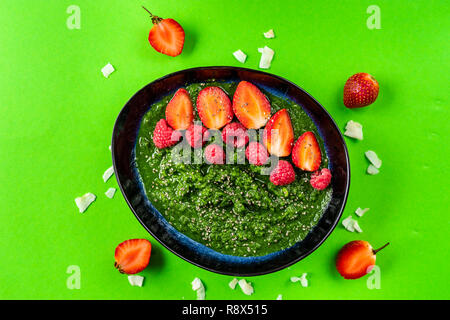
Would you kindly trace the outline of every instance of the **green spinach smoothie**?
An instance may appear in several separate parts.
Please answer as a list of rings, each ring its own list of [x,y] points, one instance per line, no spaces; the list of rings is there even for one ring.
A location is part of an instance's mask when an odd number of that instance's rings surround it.
[[[165,107],[173,95],[169,95],[152,105],[150,110],[144,115],[138,135],[138,141],[136,147],[136,164],[147,196],[152,203],[172,226],[192,239],[221,253],[239,256],[260,256],[287,248],[302,240],[317,223],[331,199],[331,188],[320,191],[313,188],[308,181],[311,173],[295,168],[296,178],[293,183],[283,186],[276,186],[269,181],[269,176],[261,174],[262,167],[247,163],[239,164],[211,165],[204,162],[197,164],[186,164],[175,161],[172,156],[172,148],[157,149],[151,139],[156,123],[165,116]],[[288,110],[296,138],[306,131],[314,132],[320,145],[322,156],[321,167],[328,167],[328,160],[319,134],[313,122],[300,106],[287,99],[281,98],[262,90],[271,103],[272,113],[284,108]],[[200,90],[208,86],[217,86],[223,89],[231,99],[238,83],[210,82],[191,84],[186,87],[194,106]],[[290,156],[283,159],[290,161]]]

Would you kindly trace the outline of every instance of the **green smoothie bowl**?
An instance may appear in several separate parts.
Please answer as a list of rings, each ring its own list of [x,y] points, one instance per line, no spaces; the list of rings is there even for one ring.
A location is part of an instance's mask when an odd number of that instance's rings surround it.
[[[346,144],[336,124],[324,108],[304,90],[283,78],[263,72],[235,67],[201,67],[175,72],[152,82],[136,93],[123,108],[115,123],[112,142],[112,154],[115,173],[121,190],[132,211],[144,227],[165,247],[182,258],[198,266],[217,273],[240,276],[260,275],[280,270],[304,258],[320,246],[333,230],[340,218],[347,199],[350,179],[350,168]]]

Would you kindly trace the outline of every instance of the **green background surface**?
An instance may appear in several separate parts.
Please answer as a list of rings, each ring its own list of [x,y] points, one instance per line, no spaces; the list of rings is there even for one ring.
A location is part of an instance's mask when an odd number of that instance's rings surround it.
[[[449,265],[449,143],[449,7],[447,1],[295,1],[172,1],[2,0],[0,4],[0,217],[0,299],[196,299],[189,283],[197,276],[206,284],[206,299],[274,299],[281,293],[284,299],[449,299]],[[214,274],[191,265],[166,250],[147,233],[131,212],[119,191],[111,201],[103,193],[117,184],[114,177],[104,184],[101,174],[112,164],[109,147],[115,118],[128,99],[144,85],[171,72],[197,66],[230,65],[257,69],[260,55],[256,48],[266,45],[276,51],[270,72],[285,77],[302,87],[322,103],[343,130],[348,119],[364,125],[364,141],[346,139],[351,161],[351,188],[343,219],[359,207],[369,207],[370,211],[358,220],[364,232],[360,234],[347,232],[340,224],[322,246],[301,262],[276,273],[250,278],[256,292],[250,297],[227,287],[232,277]],[[335,255],[342,245],[354,239],[366,239],[376,247],[390,241],[391,245],[379,254],[377,262],[381,271],[381,289],[368,290],[365,278],[353,281],[341,279],[334,267]],[[151,261],[144,273],[145,281],[143,288],[129,286],[126,276],[113,269],[113,252],[119,241],[138,237],[149,238],[154,246]],[[147,41],[150,21],[140,4],[146,4],[155,14],[176,19],[187,31],[183,54],[174,58],[155,53]],[[342,89],[347,78],[357,72],[369,72],[380,82],[380,95],[372,107],[349,111],[342,104]],[[363,152],[374,149],[383,161],[380,175],[372,176],[364,174],[368,164]],[[70,30],[66,27],[67,7],[72,4],[81,7],[81,30]],[[373,3],[381,8],[381,30],[368,30],[366,8]],[[67,267],[75,264],[81,268],[81,290],[71,290],[66,287]],[[97,200],[83,215],[78,212],[73,199],[87,192],[97,194]],[[290,282],[288,278],[308,272],[310,283],[308,289]],[[247,62],[241,65],[231,54],[239,48],[248,54]],[[117,69],[108,79],[104,78],[100,70],[109,61]],[[265,39],[262,33],[273,27],[276,39]]]

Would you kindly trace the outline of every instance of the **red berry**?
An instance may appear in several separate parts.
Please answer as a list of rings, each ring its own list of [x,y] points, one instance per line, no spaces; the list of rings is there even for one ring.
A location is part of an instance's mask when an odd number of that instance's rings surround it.
[[[375,251],[367,241],[358,240],[356,241],[352,241],[343,246],[343,247],[339,252],[336,261],[336,267],[339,273],[346,279],[357,279],[367,274],[375,264],[376,258],[376,253],[390,244],[388,243]]]
[[[375,78],[369,74],[365,73],[357,73],[349,78],[346,83],[344,87],[344,105],[348,108],[358,108],[366,106],[372,104],[376,99],[378,95],[379,89],[379,85]]]
[[[184,88],[180,88],[174,95],[166,107],[165,115],[168,123],[173,129],[178,130],[183,130],[188,128],[193,122],[194,116],[192,103],[189,94]]]
[[[223,150],[219,145],[215,144],[210,144],[205,148],[204,153],[205,158],[207,162],[207,163],[214,164],[224,164],[224,161],[225,155]]]
[[[171,56],[175,56],[179,55],[182,51],[184,46],[185,38],[185,33],[182,27],[178,22],[173,19],[163,19],[157,16],[152,15],[145,7],[143,8],[149,13],[152,20],[153,25],[150,31],[148,39],[152,47],[157,51],[163,54]]]
[[[310,183],[312,187],[318,190],[322,190],[324,189],[330,184],[332,176],[330,170],[324,167],[321,171],[317,171],[312,174],[310,179]]]
[[[315,171],[319,169],[321,162],[321,151],[319,145],[315,136],[313,132],[309,131],[299,137],[294,146],[292,150],[292,161],[294,165],[301,169],[305,171]]]
[[[261,166],[259,165],[264,165],[267,161],[269,157],[266,147],[260,143],[256,142],[250,142],[246,150],[245,154],[250,164],[256,165]]]
[[[231,102],[228,96],[221,88],[217,87],[206,87],[199,92],[196,103],[197,109],[198,114],[204,126],[211,129],[219,129],[231,122],[234,116],[232,108]]]
[[[270,180],[273,184],[278,185],[286,185],[292,183],[295,179],[295,172],[291,164],[287,161],[283,160],[279,160],[277,165],[273,170],[270,175]]]
[[[245,146],[248,143],[249,139],[248,132],[247,134],[247,129],[241,124],[237,122],[227,124],[223,129],[222,132],[222,140],[227,144],[232,145],[236,148],[240,148]]]
[[[256,86],[249,82],[245,81],[241,81],[238,85],[234,94],[232,107],[235,115],[244,126],[249,129],[258,129],[264,126],[270,118],[271,112],[271,106],[269,101],[267,98]]]
[[[167,123],[166,119],[160,119],[157,123],[153,133],[153,141],[156,147],[160,149],[172,146],[178,142],[181,136],[180,132],[173,130]]]
[[[203,146],[208,136],[208,132],[206,128],[200,125],[194,124],[193,124],[189,126],[189,127],[186,131],[186,138],[191,147],[195,148],[199,148]]]
[[[129,274],[135,274],[140,272],[146,268],[149,262],[150,257],[151,253],[151,244],[148,240],[144,239],[131,239],[123,242],[118,245],[115,250],[115,262],[114,266],[122,273]]]
[[[294,136],[293,127],[292,126],[290,117],[286,109],[282,109],[275,113],[270,119],[266,125],[263,135],[263,142],[270,154],[280,157],[285,157],[290,155],[293,146]]]

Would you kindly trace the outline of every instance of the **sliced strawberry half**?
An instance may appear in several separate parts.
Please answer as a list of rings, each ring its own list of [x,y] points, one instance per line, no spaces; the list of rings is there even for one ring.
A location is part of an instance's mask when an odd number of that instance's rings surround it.
[[[292,126],[290,117],[286,109],[280,110],[271,117],[264,130],[263,137],[263,142],[270,154],[280,157],[284,157],[289,156],[291,152],[294,139],[294,134]]]
[[[266,97],[256,86],[249,82],[245,81],[241,81],[238,85],[233,98],[233,110],[240,122],[248,129],[258,129],[264,126],[270,118],[271,112],[271,105]]]
[[[187,129],[193,122],[194,117],[193,108],[189,93],[184,88],[180,88],[174,95],[166,107],[165,115],[168,123],[172,128],[176,130],[180,130]]]
[[[233,117],[233,112],[230,99],[227,95],[221,88],[217,87],[206,87],[199,92],[197,99],[197,111],[202,122],[207,128],[214,129],[219,129],[232,121]]]
[[[185,33],[183,29],[179,23],[173,19],[162,19],[156,16],[152,16],[153,27],[151,28],[148,39],[152,47],[157,51],[163,54],[171,56],[177,56],[182,52],[185,40]]]
[[[292,161],[294,165],[303,170],[308,171],[315,171],[319,169],[321,162],[321,153],[319,145],[313,132],[308,131],[299,137],[294,146],[292,152]]]
[[[114,266],[122,273],[129,274],[135,274],[140,272],[146,268],[149,262],[150,257],[151,253],[151,244],[148,240],[144,239],[131,239],[123,242],[118,245],[115,250],[115,262]]]

